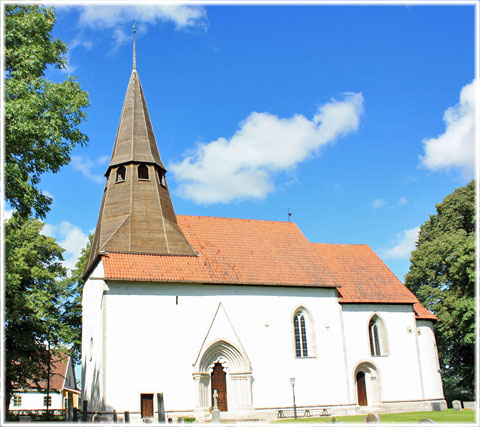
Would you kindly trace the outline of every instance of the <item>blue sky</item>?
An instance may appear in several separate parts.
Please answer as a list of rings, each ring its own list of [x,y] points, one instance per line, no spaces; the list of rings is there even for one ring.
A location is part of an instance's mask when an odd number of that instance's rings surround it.
[[[288,208],[294,221],[310,241],[330,243],[361,243],[370,245],[401,280],[407,272],[418,227],[426,221],[445,196],[474,177],[474,156],[473,113],[475,65],[475,14],[474,5],[284,6],[196,5],[126,7],[89,4],[65,7],[57,5],[57,23],[53,32],[70,46],[68,72],[77,77],[83,89],[90,93],[88,120],[81,128],[91,138],[88,147],[75,148],[71,163],[58,173],[44,176],[41,186],[55,200],[46,219],[45,233],[54,236],[67,250],[67,266],[73,265],[90,232],[95,229],[106,171],[132,66],[132,20],[137,19],[137,65],[161,156],[168,169],[167,178],[177,214],[247,218],[286,221]],[[67,74],[49,69],[48,78],[62,80]]]

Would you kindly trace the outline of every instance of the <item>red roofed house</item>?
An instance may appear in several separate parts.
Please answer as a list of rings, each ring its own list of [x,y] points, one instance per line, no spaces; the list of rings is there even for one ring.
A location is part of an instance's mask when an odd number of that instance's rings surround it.
[[[166,169],[160,157],[139,78],[134,61],[106,179],[98,222],[86,271],[83,298],[83,400],[88,401],[89,410],[107,413],[129,411],[132,417],[152,418],[158,410],[157,394],[163,393],[167,416],[193,416],[200,420],[209,417],[215,389],[218,394],[218,406],[223,419],[270,419],[292,408],[292,388],[289,378],[296,378],[295,395],[299,415],[326,413],[335,414],[441,409],[446,407],[443,394],[432,324],[436,319],[394,275],[368,246],[310,243],[294,223],[175,215],[166,180]]]
[[[9,411],[15,413],[27,413],[31,411],[46,411],[48,402],[48,409],[56,412],[63,411],[67,408],[69,396],[74,407],[78,407],[80,392],[77,387],[74,369],[70,357],[64,353],[61,352],[53,355],[50,376],[50,385],[46,379],[38,382],[30,382],[28,388],[18,388],[14,390],[14,393],[9,405]],[[47,389],[49,391],[47,396]]]

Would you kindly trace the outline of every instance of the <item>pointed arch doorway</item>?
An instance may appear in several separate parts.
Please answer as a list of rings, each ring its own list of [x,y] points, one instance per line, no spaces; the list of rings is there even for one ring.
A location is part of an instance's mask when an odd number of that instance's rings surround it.
[[[214,391],[217,390],[217,403],[219,411],[228,411],[227,400],[227,392],[226,377],[226,373],[221,363],[217,362],[214,366],[211,375],[211,402],[212,402],[211,406],[214,407]]]
[[[194,365],[193,379],[195,386],[195,411],[206,412],[212,407],[214,402],[213,397],[214,389],[218,392],[217,404],[220,411],[237,412],[248,411],[252,410],[252,372],[250,362],[245,352],[240,350],[232,344],[224,340],[219,340],[209,345],[205,350],[200,353],[197,361]]]

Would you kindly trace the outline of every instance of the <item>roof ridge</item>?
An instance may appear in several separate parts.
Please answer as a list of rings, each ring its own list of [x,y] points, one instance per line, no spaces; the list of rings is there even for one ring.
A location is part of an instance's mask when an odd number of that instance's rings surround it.
[[[264,219],[245,218],[231,217],[220,217],[208,215],[197,215],[181,214],[177,214],[177,217],[203,218],[210,219],[234,220],[239,221],[265,222],[273,223],[277,223],[292,224],[297,226],[298,227],[296,223],[291,221],[266,220]]]
[[[363,246],[367,247],[371,249],[371,246],[367,244],[355,243],[332,243],[314,242],[309,242],[312,244],[317,245],[321,245],[328,246],[326,245],[333,246]]]

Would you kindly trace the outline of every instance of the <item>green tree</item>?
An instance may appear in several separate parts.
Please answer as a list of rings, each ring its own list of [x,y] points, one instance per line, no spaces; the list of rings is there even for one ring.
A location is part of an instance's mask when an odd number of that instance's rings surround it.
[[[5,224],[5,263],[7,267],[5,275],[5,316],[4,331],[5,353],[5,404],[7,409],[13,386],[25,387],[29,381],[35,382],[47,377],[46,370],[50,361],[48,347],[60,348],[64,342],[65,301],[70,295],[70,289],[61,281],[65,277],[66,271],[62,264],[64,250],[51,238],[40,234],[44,224],[36,219],[24,218],[16,213]]]
[[[55,23],[55,14],[53,9],[34,5],[5,5],[5,92],[4,96],[5,130],[5,196],[11,207],[26,218],[33,214],[44,219],[52,199],[45,195],[38,186],[42,174],[46,172],[56,172],[70,161],[70,153],[77,144],[85,145],[89,138],[79,130],[79,126],[86,117],[84,110],[89,104],[87,92],[82,91],[78,83],[70,76],[60,84],[48,80],[43,76],[49,65],[59,69],[65,68],[67,47],[62,41],[51,36],[52,29]]]
[[[473,398],[475,379],[475,218],[475,181],[471,181],[464,187],[458,188],[436,206],[436,213],[421,227],[415,249],[412,253],[410,270],[405,278],[405,285],[415,293],[421,302],[439,318],[435,328],[446,398],[459,397],[453,395],[461,390],[468,392],[469,396]],[[466,396],[461,396],[464,401]]]
[[[85,271],[94,235],[90,234],[86,247],[82,249],[81,254],[70,276],[66,277],[63,284],[65,288],[69,290],[69,297],[65,304],[65,315],[63,323],[65,326],[65,331],[63,335],[66,342],[71,343],[70,354],[74,363],[77,364],[81,362],[81,351],[82,331],[81,327],[82,321],[82,294],[84,282],[82,276]]]

